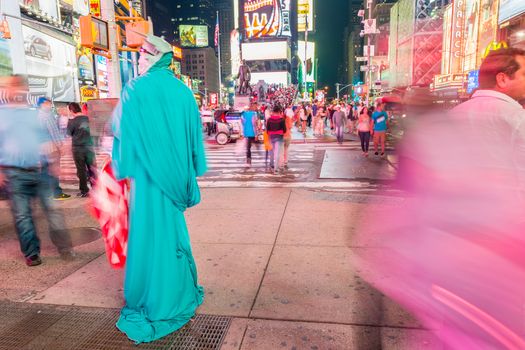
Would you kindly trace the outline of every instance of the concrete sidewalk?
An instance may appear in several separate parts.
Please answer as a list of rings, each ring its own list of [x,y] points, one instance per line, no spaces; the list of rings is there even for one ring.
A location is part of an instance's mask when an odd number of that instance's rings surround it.
[[[356,241],[355,234],[364,220],[372,220],[375,213],[386,211],[392,205],[402,205],[402,199],[356,195],[342,192],[325,192],[280,188],[256,189],[203,189],[202,203],[186,213],[200,280],[206,291],[205,301],[197,313],[229,317],[231,321],[221,349],[359,349],[424,349],[437,345],[436,339],[400,307],[367,284],[354,267],[356,253],[373,248],[375,244],[373,235],[360,242]],[[86,228],[97,224],[84,212],[85,201],[76,199],[59,203],[66,212],[69,226],[76,227],[79,259],[68,264],[59,260],[46,235],[42,233],[44,265],[34,268],[26,268],[21,258],[5,201],[0,203],[0,298],[18,302],[20,307],[41,305],[46,308],[61,306],[110,310],[114,315],[123,304],[122,291],[123,271],[110,269],[103,251],[103,243],[93,235],[86,237]],[[4,349],[1,336],[6,330],[0,324],[0,348]],[[43,233],[42,220],[37,220]]]

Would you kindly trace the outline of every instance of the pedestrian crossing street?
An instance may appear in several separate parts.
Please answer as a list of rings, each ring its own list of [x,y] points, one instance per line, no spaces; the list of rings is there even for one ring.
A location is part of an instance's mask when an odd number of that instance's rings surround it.
[[[346,150],[361,150],[358,142],[350,141],[340,145],[334,142],[328,143],[294,143],[290,145],[288,169],[281,173],[275,175],[269,168],[270,154],[267,159],[263,144],[256,144],[252,146],[252,166],[246,165],[246,153],[242,143],[232,143],[222,146],[211,143],[206,143],[206,152],[208,171],[199,180],[200,187],[276,187],[327,188],[339,188],[357,190],[374,190],[374,185],[365,183],[342,180],[323,181],[318,179],[320,169],[323,159],[324,151],[337,149]],[[61,156],[61,184],[65,184],[65,188],[72,189],[79,185],[75,166],[70,149]],[[98,150],[97,155],[97,166],[101,166],[109,157],[108,151]]]

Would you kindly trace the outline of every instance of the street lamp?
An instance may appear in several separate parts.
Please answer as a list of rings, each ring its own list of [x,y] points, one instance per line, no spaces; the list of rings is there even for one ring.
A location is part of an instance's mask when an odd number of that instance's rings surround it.
[[[353,86],[353,84],[349,84],[344,86],[341,88],[339,87],[343,84],[337,83],[336,82],[337,99],[338,101],[340,98],[340,92],[351,86]]]

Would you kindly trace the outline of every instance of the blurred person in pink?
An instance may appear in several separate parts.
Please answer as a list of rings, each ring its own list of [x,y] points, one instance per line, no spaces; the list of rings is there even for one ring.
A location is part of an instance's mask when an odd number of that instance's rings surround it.
[[[441,339],[447,349],[525,349],[524,326],[525,237],[525,220],[522,213],[525,203],[525,109],[517,102],[525,97],[525,51],[516,49],[502,49],[489,54],[480,67],[480,89],[474,93],[472,99],[458,106],[447,114],[440,113],[420,114],[417,122],[408,133],[399,152],[399,181],[408,194],[405,205],[394,208],[378,223],[363,227],[360,231],[377,241],[377,246],[364,255],[359,265],[369,281],[387,295],[407,308]]]
[[[292,129],[293,125],[294,113],[291,107],[286,108],[284,115],[286,130],[283,137],[284,143],[284,150],[282,156],[282,163],[284,170],[288,169],[289,152],[289,148],[291,144],[292,140]]]

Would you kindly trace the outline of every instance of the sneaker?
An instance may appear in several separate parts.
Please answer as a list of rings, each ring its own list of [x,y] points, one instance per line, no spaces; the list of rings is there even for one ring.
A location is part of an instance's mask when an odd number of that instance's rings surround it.
[[[365,152],[364,156],[367,157],[369,156],[368,152]]]
[[[382,158],[383,157],[385,156],[385,155],[384,151],[383,153],[380,154]]]
[[[60,193],[62,194],[56,195],[54,196],[54,200],[66,200],[70,198],[72,196],[64,193]]]
[[[76,256],[76,254],[72,249],[68,249],[68,250],[61,251],[60,254],[61,259],[67,261],[71,261],[75,260]]]
[[[273,173],[275,175],[279,175],[279,170],[274,170]]]
[[[373,153],[377,156],[379,155],[379,152],[377,152]]]
[[[39,255],[37,254],[36,254],[29,257],[26,257],[26,265],[30,267],[37,266],[43,263]]]
[[[79,197],[84,198],[89,197],[89,192],[84,192],[86,193],[79,192],[78,194],[77,192],[77,197]]]

